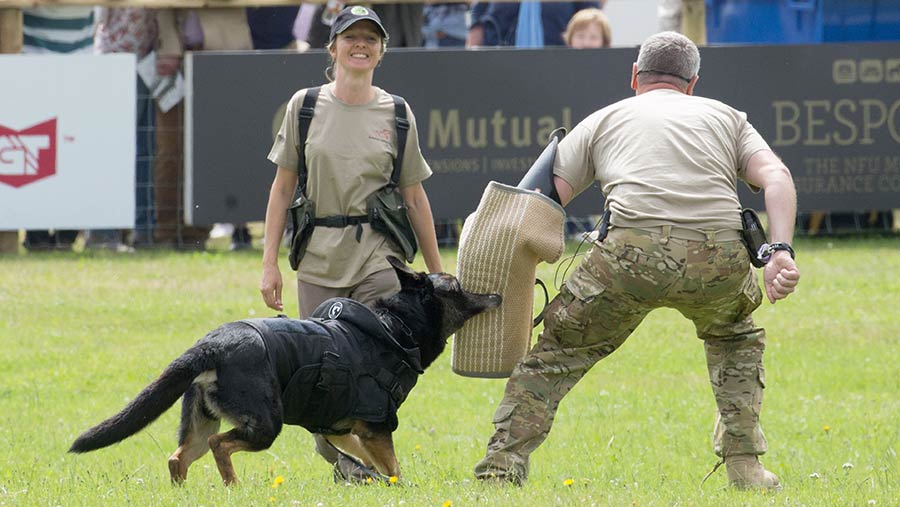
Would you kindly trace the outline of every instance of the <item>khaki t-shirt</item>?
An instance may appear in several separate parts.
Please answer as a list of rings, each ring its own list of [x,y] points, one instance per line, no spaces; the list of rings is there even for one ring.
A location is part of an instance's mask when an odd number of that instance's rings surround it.
[[[374,101],[363,105],[344,104],[333,95],[333,83],[322,86],[310,125],[306,144],[307,196],[315,202],[317,217],[340,215],[366,215],[366,198],[388,184],[397,150],[394,105],[391,95],[377,87]],[[351,287],[376,271],[391,268],[386,259],[387,254],[402,257],[399,250],[382,233],[372,230],[369,224],[363,224],[361,239],[357,241],[357,226],[335,228],[319,226],[315,228],[305,255],[297,272],[298,279],[308,283],[329,287]],[[267,159],[279,166],[296,171],[299,159],[298,140],[298,115],[306,89],[297,92],[289,101],[284,120]],[[407,104],[407,115],[410,123],[399,185],[402,187],[421,182],[433,173],[420,152],[415,117]]]
[[[590,115],[581,122],[561,141],[553,172],[568,182],[578,194],[597,180],[612,212],[612,224],[621,227],[647,227],[671,225],[696,229],[741,229],[736,180],[743,180],[748,159],[757,151],[769,149],[768,145],[747,120],[746,115],[719,101],[688,95],[672,90],[654,90],[612,104]]]

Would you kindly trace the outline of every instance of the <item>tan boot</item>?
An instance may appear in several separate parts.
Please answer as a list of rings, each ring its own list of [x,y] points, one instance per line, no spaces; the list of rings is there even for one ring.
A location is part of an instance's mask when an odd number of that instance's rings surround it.
[[[729,484],[740,489],[781,489],[779,478],[773,473],[765,469],[759,461],[756,455],[743,454],[745,455],[736,455],[725,457],[725,463]]]

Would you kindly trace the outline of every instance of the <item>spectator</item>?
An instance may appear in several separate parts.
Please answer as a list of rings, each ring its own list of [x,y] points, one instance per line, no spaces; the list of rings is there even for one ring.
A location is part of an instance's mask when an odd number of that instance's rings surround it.
[[[611,46],[611,29],[608,19],[601,9],[589,8],[577,12],[570,20],[563,35],[566,45],[574,49],[603,48]]]
[[[601,1],[585,2],[532,2],[526,1],[521,3],[501,2],[475,2],[471,9],[471,22],[466,43],[466,47],[491,46],[508,46],[527,47],[564,46],[563,33],[567,24],[574,14],[580,10],[590,8],[598,8],[602,6]]]
[[[136,180],[135,225],[131,240],[132,246],[140,247],[152,244],[154,216],[153,199],[153,181],[151,161],[153,156],[155,116],[149,90],[143,80],[138,77],[137,82],[136,162],[135,171]],[[103,8],[98,9],[98,24],[94,39],[94,50],[98,53],[134,53],[139,60],[151,52],[158,38],[158,34],[155,13],[149,9],[125,7],[119,8]],[[122,251],[125,247],[121,240],[121,234],[115,230],[91,230],[86,241],[86,247],[103,247]]]
[[[206,226],[188,226],[184,224],[183,195],[184,176],[183,153],[183,103],[179,103],[166,112],[156,109],[156,156],[153,170],[156,216],[155,243],[159,246],[190,250],[200,250],[205,249],[210,227]],[[179,73],[184,51],[252,49],[252,42],[245,8],[178,9],[163,9],[156,12],[160,40],[157,59],[157,72],[164,76]]]
[[[336,0],[329,0],[325,3],[319,4],[305,4],[301,6],[301,11],[298,17],[298,24],[299,26],[295,25],[295,35],[308,43],[310,48],[317,49],[322,49],[328,44],[331,27],[336,16],[343,8],[344,4]]]
[[[682,32],[682,0],[658,0],[657,11],[657,15],[659,23],[659,31],[671,31]]]
[[[437,3],[425,2],[424,7],[424,18],[422,30],[425,48],[464,47],[468,30],[466,24],[466,14],[468,10],[468,4],[464,2],[452,3]]]
[[[771,304],[792,294],[800,278],[790,245],[796,213],[796,195],[791,174],[747,120],[746,115],[718,101],[692,96],[701,62],[698,48],[687,38],[674,32],[663,32],[646,39],[631,70],[631,86],[637,95],[610,105],[586,117],[560,144],[554,166],[555,184],[563,205],[599,179],[611,216],[608,237],[598,238],[582,264],[573,272],[544,313],[544,329],[530,353],[515,367],[493,420],[496,430],[476,471],[478,479],[520,483],[527,478],[529,456],[547,436],[561,400],[595,363],[617,350],[650,312],[659,307],[673,307],[692,321],[705,346],[709,376],[719,412],[713,439],[715,453],[723,459],[730,484],[740,488],[779,488],[779,478],[763,468],[757,457],[768,450],[759,422],[763,393],[765,330],[756,326],[751,315],[763,298],[747,250],[740,240],[741,218],[736,186],[739,179],[764,191],[771,243],[763,273],[765,292]]]
[[[303,156],[307,173],[306,194],[315,204],[316,226],[297,272],[297,287],[300,317],[308,317],[320,303],[332,297],[350,297],[367,305],[399,290],[399,280],[386,259],[387,255],[402,256],[398,248],[383,234],[372,229],[367,220],[367,198],[388,184],[398,149],[394,100],[389,93],[372,85],[375,69],[381,61],[387,45],[388,34],[374,10],[354,5],[341,11],[332,24],[328,46],[334,80],[319,89],[305,144],[299,148],[298,125],[299,111],[309,90],[299,90],[291,99],[268,159],[277,165],[266,212],[262,278],[259,287],[266,305],[282,312],[282,276],[278,266],[278,255],[287,212],[298,185],[298,165]],[[428,269],[433,272],[442,271],[429,202],[421,182],[432,174],[420,151],[416,123],[409,105],[405,108],[409,125],[399,179],[400,192],[408,208],[407,213]],[[330,462],[336,464],[338,456],[324,438],[317,436],[317,451]]]
[[[408,47],[419,48],[423,46],[424,7],[421,2],[409,2],[405,3],[382,3],[373,5],[372,9],[379,17],[388,33],[392,34],[388,41],[388,47]]]
[[[246,12],[254,50],[298,49],[298,43],[293,32],[300,8],[299,6],[257,7],[248,7]],[[231,235],[230,251],[252,249],[252,236],[246,223],[238,224],[228,224],[216,223],[210,233],[210,237],[214,238]]]
[[[261,7],[247,7],[247,18],[250,29],[253,49],[260,50],[289,49],[297,49],[297,42],[293,33],[293,29],[300,9],[299,5],[293,6]]]
[[[95,21],[94,8],[82,6],[39,6],[30,8],[23,8],[23,54],[92,54],[93,36]],[[25,236],[24,247],[30,251],[40,251],[57,249],[66,250],[71,249],[78,235],[79,230],[27,230]]]

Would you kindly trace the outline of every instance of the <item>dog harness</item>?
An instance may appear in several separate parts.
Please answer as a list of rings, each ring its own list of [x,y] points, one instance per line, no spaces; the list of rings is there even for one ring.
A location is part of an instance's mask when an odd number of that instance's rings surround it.
[[[301,426],[314,433],[340,434],[349,432],[350,427],[339,422],[349,419],[357,419],[372,423],[385,424],[393,432],[398,426],[397,411],[422,373],[419,349],[411,338],[408,328],[386,311],[377,314],[366,306],[347,298],[332,298],[322,303],[307,320],[298,320],[285,317],[241,320],[237,322],[255,329],[263,341],[272,371],[282,392],[283,423]]]

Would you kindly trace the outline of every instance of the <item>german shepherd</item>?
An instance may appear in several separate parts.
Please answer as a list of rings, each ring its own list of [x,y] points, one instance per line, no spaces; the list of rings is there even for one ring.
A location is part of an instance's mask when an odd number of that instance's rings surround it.
[[[120,412],[83,433],[72,445],[68,452],[83,453],[112,445],[140,431],[161,415],[184,394],[178,446],[167,462],[172,482],[179,485],[186,479],[189,465],[211,449],[224,484],[229,485],[238,482],[230,456],[237,451],[260,451],[270,447],[286,421],[283,404],[300,403],[300,411],[326,411],[330,408],[286,398],[289,390],[282,391],[272,356],[273,347],[268,347],[255,327],[241,323],[229,323],[209,333],[170,364],[157,379],[145,388]],[[466,292],[454,276],[444,273],[425,274],[412,271],[399,259],[388,257],[401,282],[401,292],[374,303],[372,310],[382,325],[385,336],[409,345],[401,350],[414,350],[417,361],[412,381],[445,350],[447,339],[468,319],[502,303],[498,294],[477,294]],[[400,471],[393,447],[392,432],[396,427],[396,408],[406,397],[393,397],[393,423],[345,417],[322,431],[329,442],[343,453],[357,458],[368,474],[373,469],[387,477],[400,477]],[[298,321],[283,318],[258,320],[292,322],[299,326],[315,326],[318,319]],[[230,431],[218,433],[222,418],[234,426]],[[306,341],[314,338],[302,334],[288,337],[290,342]],[[364,335],[360,340],[376,340]],[[299,358],[300,369],[305,358]]]

